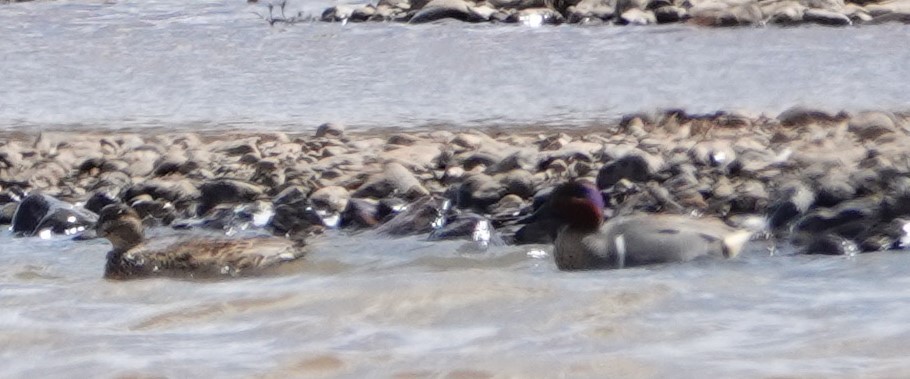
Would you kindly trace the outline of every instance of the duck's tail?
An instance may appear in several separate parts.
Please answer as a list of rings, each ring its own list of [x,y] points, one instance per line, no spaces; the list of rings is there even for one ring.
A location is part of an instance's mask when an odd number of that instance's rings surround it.
[[[745,243],[749,241],[753,233],[753,232],[746,230],[738,230],[724,237],[722,242],[723,248],[723,253],[726,258],[733,258],[739,255],[743,248]]]

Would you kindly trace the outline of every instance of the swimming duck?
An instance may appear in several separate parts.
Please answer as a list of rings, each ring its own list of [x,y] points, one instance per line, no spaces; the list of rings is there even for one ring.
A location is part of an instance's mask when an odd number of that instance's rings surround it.
[[[702,256],[735,258],[752,233],[730,227],[718,220],[690,217],[679,215],[650,215],[646,214],[616,217],[604,222],[603,213],[604,204],[601,192],[591,184],[579,180],[559,185],[552,193],[549,205],[564,224],[559,230],[554,245],[554,256],[558,268],[562,270],[583,270],[601,268],[619,268],[659,263],[688,261]]]
[[[108,254],[104,277],[110,279],[126,279],[157,276],[192,278],[247,275],[261,272],[300,257],[304,255],[298,243],[283,238],[266,236],[240,239],[213,239],[195,238],[179,240],[169,244],[155,243],[161,241],[147,241],[144,235],[142,222],[137,212],[128,206],[121,204],[111,204],[102,208],[96,227],[97,235],[108,239],[114,248]]]

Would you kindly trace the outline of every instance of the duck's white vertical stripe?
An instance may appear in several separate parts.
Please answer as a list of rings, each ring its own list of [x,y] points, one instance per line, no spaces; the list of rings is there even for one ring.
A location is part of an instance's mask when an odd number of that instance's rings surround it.
[[[625,261],[626,255],[626,249],[625,245],[624,236],[621,234],[614,238],[615,249],[617,257],[617,268],[624,268]]]

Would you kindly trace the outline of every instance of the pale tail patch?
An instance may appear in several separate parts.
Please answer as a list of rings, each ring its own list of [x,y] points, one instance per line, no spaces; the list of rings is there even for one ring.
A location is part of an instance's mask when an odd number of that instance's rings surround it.
[[[745,243],[749,241],[753,233],[749,231],[744,230],[740,231],[737,231],[723,238],[723,252],[725,257],[729,258],[733,258],[739,255],[743,248]]]

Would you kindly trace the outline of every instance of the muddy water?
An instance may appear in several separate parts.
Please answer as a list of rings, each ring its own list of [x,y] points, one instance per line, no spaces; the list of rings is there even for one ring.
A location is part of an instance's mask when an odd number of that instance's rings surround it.
[[[4,234],[0,259],[0,352],[2,377],[70,377],[165,376],[262,377],[313,376],[468,377],[509,376],[532,377],[702,377],[709,374],[724,377],[902,377],[910,374],[908,338],[910,253],[881,253],[850,257],[773,256],[764,245],[754,245],[744,256],[732,261],[705,261],[628,270],[569,273],[557,272],[546,246],[500,247],[482,253],[466,247],[467,242],[427,242],[418,238],[388,239],[366,234],[352,236],[335,234],[315,241],[305,262],[287,267],[281,276],[220,282],[197,282],[160,279],[113,283],[100,279],[107,245],[103,240],[77,243],[64,239],[14,239]]]

